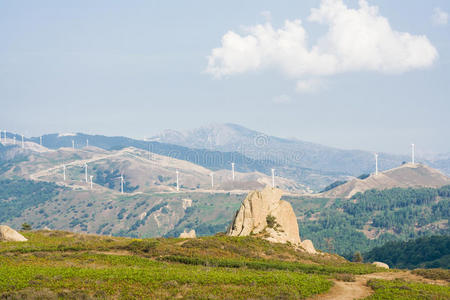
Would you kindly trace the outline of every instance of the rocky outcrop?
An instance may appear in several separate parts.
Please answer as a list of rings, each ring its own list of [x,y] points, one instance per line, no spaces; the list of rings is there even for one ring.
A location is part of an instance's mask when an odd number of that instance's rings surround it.
[[[272,242],[285,243],[289,242],[295,245],[300,245],[301,242],[299,234],[299,230],[297,220],[291,205],[287,202],[281,199],[283,191],[276,188],[267,187],[261,191],[256,191],[250,192],[242,203],[240,208],[237,212],[227,232],[228,236],[237,236],[260,235],[267,240]]]
[[[27,241],[27,239],[19,233],[16,231],[5,225],[0,225],[0,241],[14,241],[23,242]]]
[[[179,235],[179,238],[196,238],[196,233],[194,229],[193,229],[188,232],[186,230]]]
[[[376,260],[375,262],[371,263],[377,267],[382,268],[389,269],[389,268],[388,264],[382,262],[378,262]]]
[[[300,247],[301,247],[308,253],[312,254],[316,254],[317,252],[311,240],[305,240],[300,243]]]

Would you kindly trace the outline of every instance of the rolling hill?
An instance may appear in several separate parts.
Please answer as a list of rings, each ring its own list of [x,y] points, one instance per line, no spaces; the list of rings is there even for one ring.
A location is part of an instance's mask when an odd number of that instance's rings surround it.
[[[439,187],[450,184],[450,178],[438,171],[423,164],[415,164],[407,163],[399,167],[382,172],[380,172],[376,175],[372,174],[365,178],[361,179],[357,178],[353,179],[334,188],[320,194],[321,197],[344,198],[349,198],[358,193],[373,189],[380,190],[388,189],[396,187],[406,188],[411,187]]]

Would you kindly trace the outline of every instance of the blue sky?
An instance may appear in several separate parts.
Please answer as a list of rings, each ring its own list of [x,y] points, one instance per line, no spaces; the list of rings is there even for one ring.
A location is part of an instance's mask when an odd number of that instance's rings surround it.
[[[407,153],[411,142],[416,143],[418,152],[450,152],[450,98],[450,26],[448,18],[450,2],[429,0],[368,1],[368,6],[379,8],[371,18],[362,14],[359,20],[367,26],[369,33],[353,42],[348,36],[352,37],[355,26],[339,26],[342,16],[353,15],[361,9],[357,1],[324,0],[320,1],[54,1],[0,1],[0,127],[30,136],[53,132],[80,132],[128,136],[140,138],[151,136],[164,129],[190,129],[213,122],[231,122],[278,136],[295,138],[342,148]],[[285,56],[279,47],[284,44],[277,32],[290,32],[285,25],[287,19],[295,30],[305,30],[308,43]],[[374,41],[373,47],[358,47],[367,35],[369,42]],[[249,35],[260,43],[255,47],[245,39]],[[373,20],[388,20],[389,30],[384,27]],[[316,45],[320,54],[317,59],[311,54]],[[236,39],[225,45],[230,31]],[[407,32],[412,39],[399,43]],[[208,63],[208,57],[215,57],[215,64]],[[219,56],[214,54],[215,48],[222,49]],[[346,8],[335,14],[342,3]],[[311,8],[320,9],[313,17]],[[331,27],[334,36],[326,36]],[[235,47],[246,50],[237,54]],[[344,52],[335,49],[343,45]]]

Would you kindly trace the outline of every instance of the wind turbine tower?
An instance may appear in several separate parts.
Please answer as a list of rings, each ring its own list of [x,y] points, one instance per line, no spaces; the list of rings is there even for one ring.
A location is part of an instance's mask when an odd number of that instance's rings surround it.
[[[87,184],[88,182],[88,166],[86,162],[85,163],[84,165],[85,169],[85,180]]]
[[[179,172],[180,171],[176,170],[176,187],[177,193],[179,190]]]
[[[236,180],[235,179],[235,163],[234,162],[230,165],[232,165],[232,181]]]
[[[412,163],[414,166],[415,162],[415,156],[414,158],[415,154],[415,144],[413,144],[415,143],[411,144],[412,151],[411,156],[412,154]]]
[[[40,144],[42,147],[42,136],[40,136]]]
[[[24,135],[23,134],[21,135],[22,141],[22,149],[24,149]]]
[[[124,180],[123,174],[122,173],[120,177],[121,183],[121,194],[123,194],[123,190]]]
[[[4,141],[6,145],[7,139],[7,132],[5,128],[4,133]]]
[[[271,170],[272,176],[272,188],[276,187],[275,186],[275,169],[272,168]]]
[[[93,187],[93,175],[91,175],[90,178],[90,188],[92,191]]]
[[[72,140],[72,148],[74,151],[75,147],[74,140]]]
[[[66,181],[66,165],[63,165],[63,180]]]
[[[16,145],[16,138],[17,137],[13,136],[13,144]]]
[[[378,155],[379,154],[375,153],[375,175],[378,175]]]
[[[214,173],[212,172],[210,173],[211,179],[211,189],[214,189]]]
[[[90,140],[86,139],[86,147],[89,147],[89,141]]]

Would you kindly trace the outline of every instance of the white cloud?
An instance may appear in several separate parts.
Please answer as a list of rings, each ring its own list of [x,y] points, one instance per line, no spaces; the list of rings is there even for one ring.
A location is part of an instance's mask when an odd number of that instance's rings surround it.
[[[366,0],[359,0],[359,9],[352,9],[347,7],[342,0],[322,0],[320,7],[316,9],[312,9],[308,21],[322,24],[328,26],[328,32],[320,38],[317,44],[309,46],[308,35],[300,20],[286,20],[283,27],[278,29],[273,28],[270,22],[246,28],[242,35],[230,30],[223,36],[221,47],[213,49],[208,59],[207,72],[217,77],[267,69],[275,69],[292,78],[300,81],[297,85],[297,90],[306,90],[313,85],[311,78],[319,77],[354,71],[370,71],[390,73],[398,73],[408,71],[413,69],[429,67],[434,62],[438,55],[436,50],[426,36],[395,31],[391,27],[388,20],[379,14],[377,7],[369,5]]]
[[[449,18],[449,14],[441,9],[441,8],[436,7],[438,8],[435,8],[432,17],[432,21],[434,25],[446,25],[448,22]]]
[[[287,104],[292,102],[292,98],[290,96],[283,94],[284,95],[280,95],[273,98],[272,101],[277,104]]]

